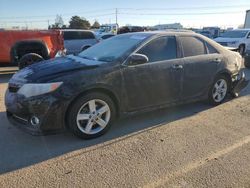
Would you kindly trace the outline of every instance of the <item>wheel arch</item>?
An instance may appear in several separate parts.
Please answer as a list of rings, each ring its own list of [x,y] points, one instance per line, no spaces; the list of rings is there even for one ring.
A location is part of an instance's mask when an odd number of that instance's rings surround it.
[[[221,75],[225,76],[229,82],[229,86],[231,87],[229,87],[231,91],[232,79],[231,74],[233,73],[231,73],[227,70],[223,70],[219,72],[218,72],[215,77],[215,78]]]
[[[92,46],[93,45],[87,44],[85,46],[84,44],[81,48],[81,51],[85,50]]]
[[[87,94],[97,92],[104,94],[110,97],[113,102],[114,102],[116,113],[115,117],[119,117],[120,115],[120,105],[118,97],[115,94],[112,90],[105,87],[97,87],[93,88],[89,88],[83,91],[76,96],[71,100],[66,108],[65,114],[64,115],[64,119],[66,128],[68,128],[67,119],[67,114],[71,107],[78,98]]]
[[[19,59],[24,55],[29,53],[33,53],[37,54],[41,56],[45,59],[49,59],[50,57],[50,53],[49,49],[47,45],[44,41],[40,40],[23,40],[15,43],[12,47],[10,51],[11,62],[18,62]]]

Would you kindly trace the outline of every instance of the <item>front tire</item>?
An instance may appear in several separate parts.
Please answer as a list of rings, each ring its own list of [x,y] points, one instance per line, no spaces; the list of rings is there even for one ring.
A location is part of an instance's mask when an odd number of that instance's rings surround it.
[[[209,92],[208,100],[210,104],[214,105],[218,105],[222,103],[225,100],[230,87],[229,82],[226,76],[222,75],[218,75],[220,76],[217,76],[210,89]]]
[[[112,124],[115,118],[115,107],[114,103],[110,97],[104,94],[100,93],[89,93],[77,99],[73,104],[68,111],[67,120],[68,126],[73,133],[77,136],[84,139],[89,139],[98,137],[106,133]]]

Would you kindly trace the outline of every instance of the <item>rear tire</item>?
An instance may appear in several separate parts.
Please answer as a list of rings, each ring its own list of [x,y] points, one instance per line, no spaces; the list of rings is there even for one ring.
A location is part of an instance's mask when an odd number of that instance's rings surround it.
[[[208,98],[209,103],[213,105],[218,105],[222,103],[226,98],[227,94],[229,91],[230,86],[229,81],[227,77],[223,75],[218,75],[220,76],[217,76],[211,87],[209,91]]]
[[[24,54],[26,55],[22,56],[18,64],[19,69],[21,69],[25,68],[25,67],[38,62],[44,60],[43,57],[35,53],[30,53],[28,54]]]
[[[104,94],[100,93],[92,92],[94,93],[89,93],[77,99],[72,105],[68,111],[67,116],[67,122],[68,126],[73,133],[77,136],[83,139],[90,139],[98,137],[106,133],[111,126],[115,118],[116,111],[114,103],[110,97]]]
[[[245,45],[243,44],[242,43],[239,47],[239,52],[241,56],[244,56],[245,50]]]

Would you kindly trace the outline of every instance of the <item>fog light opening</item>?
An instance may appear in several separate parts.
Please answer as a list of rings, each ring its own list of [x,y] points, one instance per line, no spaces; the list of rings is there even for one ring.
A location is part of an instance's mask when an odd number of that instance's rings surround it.
[[[30,123],[34,126],[38,126],[40,123],[40,121],[38,117],[34,116],[32,116],[30,120]]]

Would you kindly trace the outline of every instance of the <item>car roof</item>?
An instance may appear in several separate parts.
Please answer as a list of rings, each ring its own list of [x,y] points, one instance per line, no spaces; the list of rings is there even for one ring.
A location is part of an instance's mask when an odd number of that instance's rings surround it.
[[[131,35],[142,35],[146,36],[145,35],[149,36],[157,35],[161,36],[159,35],[174,35],[183,36],[185,35],[200,36],[200,34],[198,34],[192,31],[188,30],[158,30],[160,31],[156,30],[158,31],[152,31],[138,32],[134,32],[126,33],[124,34]]]
[[[168,35],[177,36],[196,36],[202,39],[214,47],[220,52],[222,53],[228,51],[224,47],[220,45],[216,42],[213,40],[206,37],[205,36],[198,33],[196,33],[192,31],[175,30],[173,31],[154,31],[138,32],[134,32],[122,34],[121,35],[139,35],[148,37],[159,36],[170,36]]]
[[[70,31],[68,32],[73,32],[71,31],[75,32],[80,31],[85,32],[89,32],[93,33],[93,31],[89,30],[75,29],[60,29],[60,31],[66,32]]]

